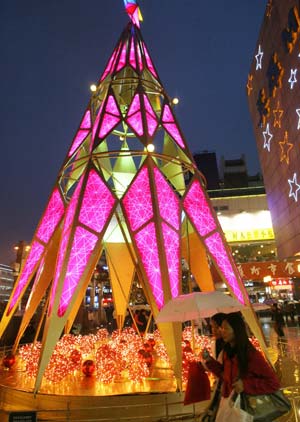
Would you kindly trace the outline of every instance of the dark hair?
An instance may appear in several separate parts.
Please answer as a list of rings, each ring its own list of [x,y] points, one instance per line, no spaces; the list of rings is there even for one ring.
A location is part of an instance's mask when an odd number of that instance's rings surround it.
[[[244,377],[247,372],[248,368],[248,355],[249,351],[253,350],[254,348],[248,337],[246,326],[244,321],[240,312],[231,313],[226,315],[224,320],[226,320],[233,330],[235,338],[235,344],[234,349],[237,355],[238,364],[239,368],[239,375]],[[231,345],[227,344],[224,349],[230,356],[230,346]]]
[[[214,314],[211,318],[211,320],[212,320],[220,327],[224,319],[226,319],[226,314],[224,313],[218,313]]]

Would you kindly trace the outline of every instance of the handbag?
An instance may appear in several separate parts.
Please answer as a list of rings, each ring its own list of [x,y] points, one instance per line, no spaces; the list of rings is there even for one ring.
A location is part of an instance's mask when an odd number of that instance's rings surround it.
[[[185,394],[184,401],[184,405],[186,405],[206,400],[210,400],[211,389],[209,379],[201,363],[195,362],[190,362],[189,366],[188,379]]]
[[[270,394],[256,395],[252,395],[241,393],[241,407],[248,413],[252,415],[255,422],[260,422],[272,421],[283,415],[287,413],[291,410],[291,404],[290,402],[281,390],[275,392]]]
[[[241,398],[240,394],[236,394],[233,390],[228,398],[224,398],[222,397],[216,417],[215,422],[253,422],[253,416],[246,411],[241,408]]]

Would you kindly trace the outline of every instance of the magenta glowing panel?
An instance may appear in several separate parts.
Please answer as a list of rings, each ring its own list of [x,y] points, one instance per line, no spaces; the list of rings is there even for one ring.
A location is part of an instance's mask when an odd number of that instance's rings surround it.
[[[171,226],[177,230],[179,229],[180,221],[180,217],[179,200],[170,186],[161,173],[157,168],[154,168],[155,183],[156,187],[159,207],[159,211],[162,218],[168,222]]]
[[[131,40],[130,49],[129,58],[129,62],[132,67],[136,70],[136,65],[135,48],[134,39],[132,36]]]
[[[98,237],[81,227],[77,227],[75,233],[70,256],[69,257],[66,274],[64,280],[62,292],[58,309],[58,316],[62,317],[65,313],[84,271],[88,263],[90,257],[95,247]]]
[[[141,48],[140,45],[137,45],[137,50],[138,62],[140,71],[144,70],[143,69],[143,65],[142,56],[140,48]]]
[[[180,147],[185,148],[185,145],[174,118],[173,114],[169,105],[165,104],[162,117],[162,123],[165,129],[169,134],[176,142]]]
[[[90,228],[99,233],[102,231],[105,224],[116,201],[112,194],[95,170],[91,170],[89,175],[84,194],[80,212],[79,217],[79,221]]]
[[[150,187],[148,169],[145,167],[143,167],[125,195],[123,199],[123,203],[129,222],[132,231],[135,231],[152,218],[153,214],[152,201]]]
[[[109,95],[106,105],[104,114],[103,118],[99,132],[99,138],[103,138],[119,123],[121,119],[121,115],[116,103],[116,101],[113,96],[114,95]]]
[[[57,287],[58,282],[61,272],[69,239],[71,231],[71,228],[74,218],[83,181],[83,176],[82,176],[77,186],[66,211],[64,224],[63,227],[61,239],[59,247],[53,283],[51,292],[51,296],[48,311],[50,315],[53,305]]]
[[[113,52],[104,71],[102,76],[101,77],[100,81],[102,82],[111,71],[112,71],[115,60],[117,55],[117,50],[118,52],[119,48],[116,48]]]
[[[90,131],[91,130],[85,129],[79,129],[75,137],[69,152],[67,156],[71,156],[82,143],[86,138]]]
[[[163,223],[162,224],[163,238],[164,244],[164,248],[166,255],[170,284],[171,294],[173,298],[178,296],[179,290],[180,262],[181,264],[180,255],[180,241],[179,234],[175,231],[170,228],[167,224]]]
[[[30,251],[26,259],[25,263],[18,280],[9,304],[7,315],[9,315],[12,310],[23,292],[32,275],[36,265],[40,259],[44,251],[44,246],[35,240],[31,245]]]
[[[153,76],[157,78],[157,74],[154,67],[151,59],[147,49],[144,43],[143,42],[143,47],[145,55],[147,66],[150,71],[153,75]]]
[[[91,129],[91,114],[89,109],[87,109],[83,118],[81,122],[80,127],[82,129]]]
[[[183,206],[189,217],[192,222],[202,237],[206,235],[216,228],[216,223],[212,214],[209,206],[208,201],[198,180],[194,180],[184,200]]]
[[[117,67],[117,71],[121,70],[126,64],[126,57],[127,47],[125,42],[122,49]]]
[[[56,188],[53,192],[50,199],[47,207],[41,222],[37,231],[36,235],[39,239],[45,243],[49,241],[56,228],[64,213],[64,205],[60,194],[58,189]]]
[[[205,243],[210,253],[213,257],[217,266],[218,266],[224,277],[230,286],[234,293],[237,299],[243,304],[245,303],[242,292],[239,286],[239,284],[234,272],[233,267],[226,250],[222,239],[219,233],[215,233],[210,236],[204,240]]]
[[[127,116],[126,121],[136,133],[140,136],[142,136],[144,132],[142,118],[140,99],[139,94],[136,94],[133,99],[129,109],[128,112]]]
[[[159,256],[158,252],[157,241],[154,223],[150,223],[142,229],[135,235],[135,239],[138,250],[141,257],[142,262],[145,269],[153,295],[158,308],[160,310],[164,303],[164,297],[162,285],[162,280],[160,266]]]
[[[94,141],[97,129],[99,125],[101,114],[102,116],[102,111],[104,103],[103,101],[101,105],[98,113],[94,123],[93,125],[92,132],[92,141]]]
[[[143,96],[145,109],[146,111],[146,118],[147,122],[148,130],[149,135],[152,136],[156,129],[158,125],[157,117],[153,109],[147,96],[144,94]]]

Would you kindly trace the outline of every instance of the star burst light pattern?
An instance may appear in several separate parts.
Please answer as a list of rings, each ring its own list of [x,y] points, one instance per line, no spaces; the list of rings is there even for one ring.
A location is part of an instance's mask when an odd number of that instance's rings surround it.
[[[164,246],[168,267],[168,271],[170,280],[171,294],[173,298],[178,296],[179,290],[179,277],[180,249],[179,234],[173,230],[166,224],[162,223]]]
[[[214,233],[206,239],[204,241],[215,260],[223,275],[228,282],[238,300],[243,304],[245,303],[242,292],[239,287],[238,282],[234,273],[232,265],[229,259],[226,251],[221,237],[219,233]]]
[[[149,101],[148,97],[144,94],[143,96],[145,109],[146,109],[146,118],[147,122],[148,132],[150,136],[154,136],[153,135],[158,125],[158,123],[156,115]]]
[[[80,212],[79,217],[79,221],[83,224],[94,230],[99,233],[101,232],[108,218],[114,204],[115,200],[112,194],[95,170],[91,170],[88,178]]]
[[[180,218],[179,211],[179,201],[172,188],[171,187],[157,168],[154,168],[154,172],[155,180],[157,191],[157,196],[159,205],[159,209],[161,217],[167,221],[171,226],[177,230],[179,229]]]
[[[141,106],[139,94],[137,93],[134,97],[130,106],[126,119],[125,119],[129,126],[141,137],[144,133],[143,124],[142,119]]]
[[[135,231],[150,219],[153,217],[153,212],[151,196],[149,180],[148,170],[145,166],[144,168],[142,168],[123,199],[123,204],[125,208],[128,219],[132,230]]]
[[[156,303],[159,309],[163,306],[164,302],[164,295],[162,286],[162,282],[159,258],[157,244],[157,239],[155,231],[155,227],[154,223],[149,223],[148,225],[138,232],[135,236],[135,240],[148,278],[153,294]]]
[[[171,110],[170,106],[167,104],[165,104],[164,109],[162,115],[162,123],[165,129],[169,134],[176,142],[180,147],[185,148],[185,145],[179,130],[175,121],[175,119]]]
[[[99,137],[102,139],[119,123],[121,119],[121,115],[117,105],[116,101],[112,95],[109,95],[106,105],[103,118],[99,132]]]
[[[82,176],[77,186],[66,211],[61,240],[59,247],[58,256],[56,266],[54,279],[50,297],[48,313],[50,314],[52,309],[56,292],[57,285],[61,271],[69,238],[70,237],[71,227],[76,209],[78,200],[82,185],[83,181],[83,177]]]
[[[19,298],[24,288],[36,265],[40,259],[44,250],[44,246],[38,242],[34,241],[31,246],[30,251],[28,255],[23,269],[20,277],[17,283],[16,288],[11,299],[7,312],[8,316]]]
[[[184,200],[184,208],[187,212],[191,220],[202,237],[204,236],[216,228],[216,224],[209,207],[208,202],[200,185],[200,181],[194,180]]]
[[[47,207],[41,222],[37,231],[37,237],[45,243],[47,243],[50,239],[57,226],[57,225],[64,213],[64,205],[57,187],[53,192],[50,199]]]
[[[70,302],[74,292],[81,277],[85,269],[91,254],[94,248],[98,238],[93,234],[89,232],[81,227],[77,227],[75,234],[66,274],[64,281],[63,288],[58,310],[58,316],[61,317],[63,316]]]

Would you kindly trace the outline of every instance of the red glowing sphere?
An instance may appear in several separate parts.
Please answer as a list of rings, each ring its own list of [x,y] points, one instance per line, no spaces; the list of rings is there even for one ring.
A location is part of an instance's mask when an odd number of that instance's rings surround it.
[[[3,359],[3,363],[4,367],[9,368],[11,368],[14,364],[16,360],[15,356],[13,354],[10,354],[6,355]]]
[[[93,360],[87,360],[83,362],[82,366],[82,370],[83,374],[87,377],[91,377],[93,374],[95,370],[95,365]]]
[[[78,364],[81,360],[82,357],[80,352],[76,349],[75,349],[71,351],[70,357],[71,361],[75,364]]]

